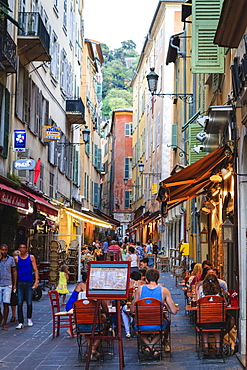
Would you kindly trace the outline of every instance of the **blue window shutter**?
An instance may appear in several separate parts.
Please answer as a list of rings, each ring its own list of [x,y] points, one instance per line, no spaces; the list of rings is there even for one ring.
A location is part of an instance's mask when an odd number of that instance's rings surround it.
[[[177,124],[173,124],[172,127],[172,148],[176,148],[177,146],[177,138],[178,132],[177,134],[178,129],[178,125]]]
[[[218,46],[213,43],[216,31],[220,16],[223,0],[193,0],[192,5],[192,73],[224,73],[224,48]],[[230,27],[230,25],[226,25],[226,27]]]
[[[130,191],[125,191],[125,208],[128,209],[130,208]]]
[[[130,179],[129,178],[129,162],[130,164],[129,158],[125,158],[124,174],[124,178]]]
[[[94,183],[94,207],[98,207],[98,183]]]
[[[100,171],[101,173],[102,169],[102,149],[100,148],[98,148],[98,167],[97,165],[98,171]]]
[[[95,145],[94,148],[94,167],[96,167],[97,169],[98,165],[98,145]]]

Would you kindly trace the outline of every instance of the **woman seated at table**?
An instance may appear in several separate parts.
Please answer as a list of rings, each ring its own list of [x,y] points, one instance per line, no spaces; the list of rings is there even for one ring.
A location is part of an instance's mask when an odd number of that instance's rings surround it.
[[[78,283],[75,288],[70,297],[66,305],[66,310],[68,311],[72,309],[75,302],[80,299],[86,299],[86,289],[87,273],[83,270],[81,274],[82,278],[82,282]],[[100,342],[100,340],[96,340],[93,342],[92,359],[97,359],[100,355],[100,353],[96,349]],[[81,327],[80,330],[85,330],[85,331],[89,330],[89,334],[84,335],[89,346],[90,342],[90,339],[92,327],[93,322],[92,324],[85,324],[88,327],[86,328]],[[102,311],[106,314],[108,314],[108,307],[106,301],[102,300],[101,300],[101,305]],[[72,336],[69,329],[68,328],[67,333],[71,336]],[[102,322],[106,321],[103,318]],[[72,328],[75,329],[75,326]]]
[[[224,298],[224,294],[221,287],[220,286],[217,278],[215,274],[209,273],[205,278],[202,285],[199,287],[198,292],[198,299],[209,295],[213,295],[220,296]],[[209,354],[208,339],[208,332],[203,332],[202,335],[203,344],[204,350],[204,354],[207,355]],[[216,355],[220,355],[220,333],[218,332],[214,332],[215,341],[216,347]]]

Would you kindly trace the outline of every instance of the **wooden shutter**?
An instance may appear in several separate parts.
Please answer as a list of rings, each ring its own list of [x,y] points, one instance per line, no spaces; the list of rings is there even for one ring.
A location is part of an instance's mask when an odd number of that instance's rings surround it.
[[[224,73],[224,49],[214,44],[213,42],[221,11],[223,0],[193,0],[192,5],[192,73]]]
[[[94,167],[97,168],[98,166],[98,145],[94,145]]]
[[[200,151],[198,155],[193,149],[195,145],[196,146],[200,145],[200,140],[199,142],[196,138],[196,136],[201,130],[202,132],[202,127],[197,124],[191,124],[190,123],[188,132],[189,136],[189,164],[191,164],[195,162],[204,157],[208,154],[208,153]]]
[[[101,173],[102,169],[102,149],[100,148],[98,148],[98,171],[100,171]]]
[[[178,126],[177,124],[173,124],[172,127],[172,148],[176,148],[177,146],[177,142],[178,130]]]
[[[78,182],[79,178],[78,174],[79,158],[79,151],[74,148],[73,165],[73,180],[74,184],[79,185],[79,180]],[[84,192],[84,197],[85,195],[85,190]],[[85,187],[85,182],[84,185]]]
[[[94,207],[98,207],[98,183],[94,183],[94,204],[93,202],[94,206]]]
[[[8,155],[9,134],[10,116],[10,93],[6,88],[5,90],[5,107],[4,126],[4,142],[3,155],[6,159]]]
[[[124,178],[129,179],[129,158],[125,158],[124,173]]]

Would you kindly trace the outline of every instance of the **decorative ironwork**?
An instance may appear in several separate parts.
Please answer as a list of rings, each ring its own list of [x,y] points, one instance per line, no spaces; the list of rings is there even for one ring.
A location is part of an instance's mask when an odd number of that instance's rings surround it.
[[[170,144],[172,145],[168,145],[167,143],[167,147],[172,147],[172,149],[179,149],[179,153],[178,153],[180,157],[184,157],[187,164],[188,164],[187,156],[188,158],[189,156],[183,149],[176,145]]]
[[[11,72],[15,73],[17,69],[17,56],[16,45],[15,43],[9,34],[6,30],[3,24],[3,22],[0,22],[0,35],[1,33],[0,40],[0,61],[2,65],[2,69],[6,72]]]
[[[193,94],[189,94],[175,93],[168,94],[160,93],[154,93],[151,95],[162,97],[162,98],[168,96],[170,99],[175,100],[179,99],[186,103],[191,104],[193,104]]]
[[[19,12],[18,18],[18,22],[20,27],[18,30],[18,35],[23,36],[38,36],[42,42],[48,54],[49,54],[50,44],[50,37],[48,31],[47,31],[40,15],[38,12]]]

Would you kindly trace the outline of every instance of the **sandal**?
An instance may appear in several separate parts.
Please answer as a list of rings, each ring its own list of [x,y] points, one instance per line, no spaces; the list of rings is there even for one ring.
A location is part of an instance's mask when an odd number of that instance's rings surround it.
[[[16,317],[12,316],[10,320],[10,322],[15,322],[16,321]]]
[[[154,351],[153,354],[153,356],[155,360],[159,360],[160,358],[160,353],[158,351]]]
[[[153,355],[151,350],[150,350],[149,346],[147,346],[145,347],[143,352],[146,357],[148,358],[152,356]]]

